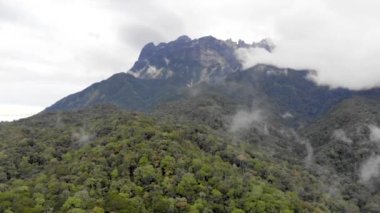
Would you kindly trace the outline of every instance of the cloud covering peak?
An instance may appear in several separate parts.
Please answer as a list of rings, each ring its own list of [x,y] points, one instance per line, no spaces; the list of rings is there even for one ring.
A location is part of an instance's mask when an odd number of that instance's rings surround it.
[[[317,83],[334,87],[343,87],[353,89],[365,89],[380,86],[380,60],[375,59],[380,53],[380,30],[378,27],[380,16],[372,9],[380,6],[378,1],[365,0],[362,4],[355,1],[324,1],[312,0],[310,1],[293,1],[294,4],[280,13],[276,18],[274,22],[277,37],[275,39],[276,48],[270,53],[261,49],[241,49],[237,51],[237,54],[242,61],[245,67],[249,67],[259,63],[264,63],[286,68],[303,69],[310,69],[318,72],[314,79]]]

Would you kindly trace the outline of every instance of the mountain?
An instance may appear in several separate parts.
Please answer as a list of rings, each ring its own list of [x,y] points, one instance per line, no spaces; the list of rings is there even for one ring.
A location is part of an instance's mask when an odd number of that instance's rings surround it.
[[[225,78],[226,75],[242,69],[241,64],[235,55],[236,48],[263,48],[270,51],[272,47],[265,39],[259,43],[247,44],[241,40],[237,43],[231,40],[223,41],[217,39],[211,36],[204,37],[192,40],[186,36],[181,36],[175,41],[167,43],[161,43],[156,46],[152,43],[147,44],[142,50],[138,59],[128,73],[138,78],[145,79],[164,79],[173,78],[177,81],[190,86],[203,82],[216,82]]]
[[[181,82],[183,84],[192,85],[201,82],[216,81],[220,78],[224,78],[226,74],[231,73],[241,68],[241,65],[234,55],[235,46],[231,43],[224,42],[216,39],[211,36],[193,40],[186,36],[182,36],[172,42],[159,44],[156,46],[152,43],[147,44],[142,50],[137,61],[128,73],[133,75],[138,78],[145,79],[163,79],[174,78],[177,82]]]
[[[355,95],[364,96],[372,95],[377,97],[380,92],[374,89],[360,92],[340,88],[332,89],[327,86],[321,86],[310,80],[310,76],[315,75],[315,71],[287,69],[263,64],[244,70],[235,52],[239,48],[263,48],[270,52],[275,47],[265,40],[257,43],[247,44],[243,41],[235,42],[229,40],[223,41],[210,36],[192,40],[186,36],[181,36],[177,40],[167,43],[161,43],[157,45],[150,43],[144,46],[137,61],[128,72],[116,74],[106,80],[94,84],[82,91],[64,98],[46,109],[47,112],[81,109],[90,106],[95,106],[99,104],[113,104],[122,108],[139,111],[151,112],[161,105],[174,101],[188,99],[196,91],[205,91],[210,89],[221,96],[231,98],[236,105],[250,106],[255,101],[267,102],[273,108],[274,113],[287,117],[286,121],[294,126],[302,126],[314,120],[340,102]]]
[[[47,108],[46,111],[54,111],[74,109],[78,109],[99,104],[110,103],[125,108],[142,111],[148,111],[152,109],[162,102],[178,99],[186,88],[190,88],[203,83],[215,83],[223,81],[227,75],[242,69],[241,65],[234,52],[238,48],[263,48],[270,50],[271,46],[264,40],[258,43],[248,44],[242,41],[237,43],[230,40],[226,41],[222,41],[210,36],[192,40],[186,36],[181,36],[177,40],[167,43],[161,43],[157,45],[150,43],[144,46],[137,61],[127,73],[118,73],[106,80],[95,84],[76,94],[67,97],[59,101],[55,104]]]
[[[356,91],[343,88],[331,88],[312,81],[315,71],[281,68],[266,64],[259,64],[245,70],[235,52],[240,48],[262,48],[271,53],[275,47],[267,40],[250,44],[244,42],[222,41],[210,36],[197,39],[182,36],[174,41],[157,45],[150,43],[144,46],[138,59],[129,71],[118,73],[103,81],[93,84],[84,90],[60,100],[36,116],[15,122],[0,124],[0,158],[5,159],[0,168],[0,211],[31,212],[51,211],[60,212],[260,212],[380,212],[380,113],[380,88]]]

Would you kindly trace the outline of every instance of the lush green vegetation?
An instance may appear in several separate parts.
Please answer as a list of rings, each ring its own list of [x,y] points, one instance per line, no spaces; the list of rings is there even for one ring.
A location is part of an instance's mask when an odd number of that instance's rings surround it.
[[[173,121],[157,119],[139,114],[122,112],[110,107],[100,107],[76,112],[56,113],[39,115],[32,118],[11,123],[0,124],[0,212],[228,212],[317,212],[340,211],[351,207],[346,203],[332,198],[323,193],[317,180],[297,165],[290,165],[286,162],[275,162],[249,144],[232,142],[226,137],[221,137],[216,133],[204,126],[179,124]]]

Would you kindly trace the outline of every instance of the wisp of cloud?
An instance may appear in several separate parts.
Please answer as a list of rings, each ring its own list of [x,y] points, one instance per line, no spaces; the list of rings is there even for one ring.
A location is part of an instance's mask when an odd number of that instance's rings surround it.
[[[233,117],[232,122],[230,127],[230,131],[232,132],[236,132],[239,130],[244,129],[248,129],[252,123],[261,123],[264,119],[263,112],[260,110],[245,111],[241,110],[243,111],[238,111]]]
[[[352,2],[345,2],[340,5],[338,5],[324,1],[313,0],[306,3],[298,1],[290,8],[276,17],[275,25],[278,33],[278,37],[275,42],[276,48],[270,53],[261,48],[239,49],[236,53],[246,69],[259,63],[270,64],[283,68],[308,69],[317,71],[318,75],[311,77],[319,84],[328,85],[333,88],[338,87],[343,87],[357,90],[371,88],[376,86],[380,86],[380,74],[379,76],[380,61],[375,58],[380,54],[380,43],[377,41],[380,36],[380,31],[376,24],[380,21],[380,16],[372,12],[366,13],[354,13],[350,14],[350,10],[356,7],[363,9],[367,11],[372,11],[370,7],[380,6],[378,2],[372,1],[366,1],[366,4],[357,5]]]

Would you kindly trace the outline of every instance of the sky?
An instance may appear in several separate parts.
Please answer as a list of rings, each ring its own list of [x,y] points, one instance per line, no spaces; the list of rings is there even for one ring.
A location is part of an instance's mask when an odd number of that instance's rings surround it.
[[[138,56],[140,49],[148,42],[168,42],[182,35],[187,35],[194,38],[210,35],[220,39],[244,40],[248,42],[259,41],[264,38],[270,38],[276,45],[275,51],[271,54],[253,49],[243,50],[237,53],[247,68],[258,63],[269,63],[281,67],[317,70],[318,74],[314,80],[321,84],[354,89],[368,88],[380,85],[380,62],[377,58],[380,54],[380,12],[380,1],[376,0],[239,0],[133,0],[0,0],[0,121],[11,120],[29,116],[42,110],[65,96],[81,90],[95,82],[103,80],[118,72],[125,72],[131,67]]]

